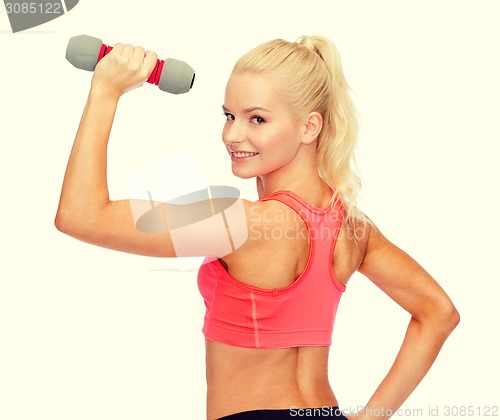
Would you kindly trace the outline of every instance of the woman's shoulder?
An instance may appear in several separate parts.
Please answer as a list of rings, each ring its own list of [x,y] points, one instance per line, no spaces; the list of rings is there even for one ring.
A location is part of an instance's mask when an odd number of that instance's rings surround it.
[[[258,241],[267,238],[264,233],[272,231],[275,233],[275,238],[282,235],[277,235],[278,231],[284,232],[288,229],[293,228],[299,228],[304,226],[304,222],[293,208],[281,201],[277,200],[267,200],[263,201],[259,199],[255,201],[243,200],[243,205],[245,209],[246,219],[246,223],[249,235],[249,240]]]
[[[339,254],[345,254],[351,262],[351,265],[355,268],[361,265],[367,253],[371,236],[377,228],[373,222],[367,215],[357,208],[353,208],[349,213],[344,215],[344,219],[336,248],[340,250]]]

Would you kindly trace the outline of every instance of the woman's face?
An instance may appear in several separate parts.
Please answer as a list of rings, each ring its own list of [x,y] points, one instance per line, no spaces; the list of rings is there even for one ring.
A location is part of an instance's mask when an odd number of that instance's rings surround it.
[[[291,162],[299,150],[301,135],[303,127],[298,119],[294,119],[287,105],[276,88],[279,81],[274,75],[246,74],[232,74],[227,84],[223,108],[226,120],[223,130],[222,137],[232,162],[232,170],[235,175],[242,178],[248,178],[265,175],[277,170]]]

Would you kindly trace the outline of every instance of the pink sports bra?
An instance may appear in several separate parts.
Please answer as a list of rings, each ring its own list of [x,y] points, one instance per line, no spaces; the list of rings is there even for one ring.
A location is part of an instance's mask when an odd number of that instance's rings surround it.
[[[241,347],[258,348],[279,348],[305,346],[330,346],[334,322],[340,298],[346,287],[336,279],[332,269],[332,258],[343,217],[343,208],[339,200],[322,209],[313,206],[291,191],[281,190],[268,195],[258,201],[277,200],[287,205],[298,213],[307,226],[310,242],[308,259],[302,274],[288,287],[276,289],[264,289],[248,285],[239,281],[230,275],[217,257],[206,257],[199,270],[198,277],[198,287],[203,297],[206,308],[203,330],[205,337],[211,340]]]

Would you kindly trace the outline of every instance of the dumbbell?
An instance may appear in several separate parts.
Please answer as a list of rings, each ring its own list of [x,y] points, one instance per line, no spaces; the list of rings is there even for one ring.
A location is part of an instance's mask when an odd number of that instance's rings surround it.
[[[157,60],[157,64],[148,79],[147,82],[158,86],[160,90],[174,94],[179,94],[188,92],[194,84],[195,72],[187,63],[174,59],[170,58],[165,60]],[[113,47],[104,45],[100,39],[86,35],[81,35],[70,38],[66,51],[66,59],[75,67],[83,70],[94,71],[97,64],[105,55],[111,51]]]

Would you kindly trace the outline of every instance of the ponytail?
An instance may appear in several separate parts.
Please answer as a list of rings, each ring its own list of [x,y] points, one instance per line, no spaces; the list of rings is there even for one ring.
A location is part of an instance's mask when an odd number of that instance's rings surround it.
[[[330,91],[325,95],[321,113],[323,117],[323,128],[317,143],[317,154],[318,170],[321,177],[340,197],[334,197],[341,200],[348,217],[352,217],[357,213],[355,208],[358,194],[361,187],[361,181],[354,169],[355,163],[355,151],[358,134],[358,121],[356,111],[350,97],[350,89],[344,76],[340,56],[336,47],[329,39],[319,36],[303,36],[296,42],[319,56],[326,66],[329,77]]]

